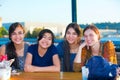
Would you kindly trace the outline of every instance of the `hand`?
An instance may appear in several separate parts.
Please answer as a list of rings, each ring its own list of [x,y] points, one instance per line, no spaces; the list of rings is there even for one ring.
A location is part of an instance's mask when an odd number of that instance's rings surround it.
[[[9,62],[10,60],[10,65],[16,60],[14,59],[10,59]]]
[[[24,67],[24,71],[27,72],[33,72],[32,65],[25,65]]]
[[[117,75],[120,75],[120,68],[118,66],[117,71]]]
[[[87,45],[85,41],[81,44],[80,45],[79,47],[82,48],[86,46]]]

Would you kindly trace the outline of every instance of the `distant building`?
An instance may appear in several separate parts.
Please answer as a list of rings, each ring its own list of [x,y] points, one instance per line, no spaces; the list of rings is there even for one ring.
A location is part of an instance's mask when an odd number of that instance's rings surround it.
[[[20,22],[25,28],[26,32],[29,30],[32,34],[32,32],[34,29],[35,28],[41,28],[50,29],[52,31],[54,31],[52,32],[56,35],[60,35],[62,38],[64,36],[66,25],[65,24],[53,23],[48,23],[34,22]],[[2,26],[5,27],[6,30],[9,30],[9,28],[12,23],[2,23]]]
[[[52,31],[54,31],[52,32],[56,35],[61,35],[63,37],[66,26],[65,24],[53,23],[48,23],[34,22],[25,22],[25,26],[26,30],[30,30],[31,34],[34,29],[34,28],[38,27],[36,28],[41,28],[50,29]]]
[[[9,28],[12,23],[2,23],[2,26],[7,30],[9,30]],[[25,23],[23,22],[19,22],[24,26]]]

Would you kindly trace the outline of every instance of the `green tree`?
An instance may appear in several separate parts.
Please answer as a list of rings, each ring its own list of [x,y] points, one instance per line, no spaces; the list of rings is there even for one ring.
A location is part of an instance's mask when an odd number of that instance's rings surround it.
[[[37,37],[39,33],[43,28],[34,28],[33,33],[32,31],[32,36],[33,38],[37,38]]]
[[[31,35],[30,31],[28,31],[25,36],[27,38],[32,38],[32,33]]]
[[[3,27],[0,27],[0,37],[5,37],[3,36],[8,35],[8,31]]]

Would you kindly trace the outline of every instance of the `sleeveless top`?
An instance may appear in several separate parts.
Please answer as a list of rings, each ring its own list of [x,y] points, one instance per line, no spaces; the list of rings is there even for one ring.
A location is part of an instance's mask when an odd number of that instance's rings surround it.
[[[17,69],[18,70],[23,71],[24,69],[25,60],[27,55],[27,52],[29,45],[30,44],[25,42],[24,45],[24,55],[22,56],[17,56],[19,69]],[[12,70],[16,69],[15,67],[15,66],[12,65],[11,68],[12,66]],[[5,52],[6,54],[7,50],[7,48]],[[8,42],[8,44],[9,44],[9,43]],[[7,47],[7,44],[6,45]]]

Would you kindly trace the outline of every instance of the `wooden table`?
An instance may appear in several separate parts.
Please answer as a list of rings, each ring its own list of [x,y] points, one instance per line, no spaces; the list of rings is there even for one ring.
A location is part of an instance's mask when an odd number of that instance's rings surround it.
[[[41,72],[37,73],[27,73],[23,72],[19,75],[12,75],[10,79],[11,80],[82,80],[82,74],[79,72],[67,72],[53,73],[49,73],[51,72],[47,73],[39,73]]]

